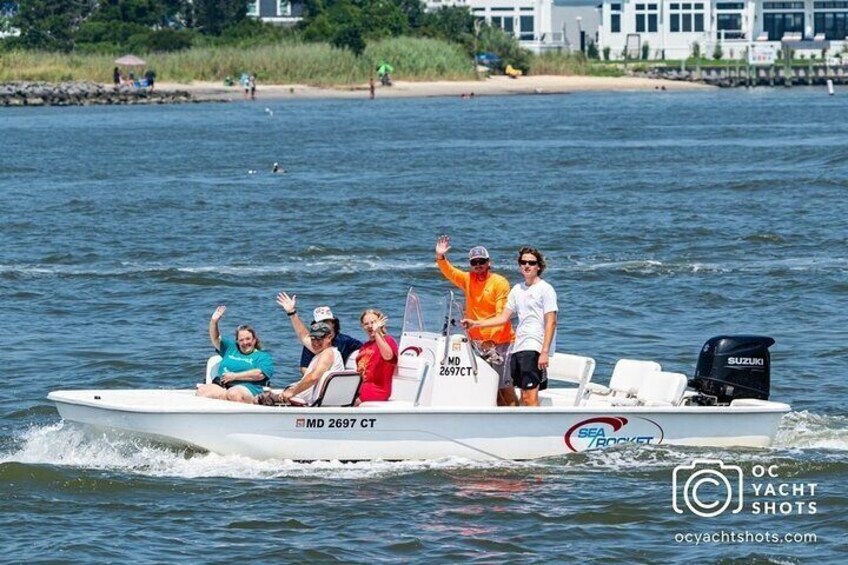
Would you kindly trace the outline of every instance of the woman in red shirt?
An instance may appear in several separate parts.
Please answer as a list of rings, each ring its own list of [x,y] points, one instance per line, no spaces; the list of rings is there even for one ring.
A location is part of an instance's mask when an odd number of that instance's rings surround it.
[[[356,360],[357,371],[362,375],[363,383],[360,389],[359,397],[360,401],[384,401],[390,398],[392,390],[392,377],[398,362],[398,345],[394,338],[387,334],[385,328],[388,320],[383,313],[375,309],[366,309],[359,318],[363,329],[367,335],[368,339],[359,349]]]

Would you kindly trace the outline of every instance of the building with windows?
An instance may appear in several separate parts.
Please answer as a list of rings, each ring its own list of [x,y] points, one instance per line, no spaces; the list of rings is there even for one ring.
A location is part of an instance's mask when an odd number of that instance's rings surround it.
[[[725,59],[739,59],[765,45],[775,49],[788,47],[798,55],[820,58],[840,52],[848,34],[848,1],[802,0],[798,1],[730,0],[683,1],[677,0],[603,0],[598,34],[600,47],[610,47],[611,58],[622,59],[625,53],[632,58],[639,58],[646,43],[650,59],[681,59],[692,55],[694,44],[698,44],[702,55],[710,58],[719,51]]]
[[[564,45],[562,30],[552,26],[552,12],[554,0],[425,0],[426,9],[431,11],[448,6],[467,6],[474,16],[492,26],[501,28],[504,32],[514,35],[522,47],[537,53],[549,50],[561,50]]]
[[[247,17],[254,18],[269,23],[291,25],[301,21],[303,12],[303,2],[298,0],[247,0]]]

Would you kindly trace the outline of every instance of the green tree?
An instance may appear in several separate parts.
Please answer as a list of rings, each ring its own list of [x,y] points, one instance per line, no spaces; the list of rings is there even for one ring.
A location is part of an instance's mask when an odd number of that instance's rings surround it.
[[[366,44],[362,34],[361,28],[357,26],[345,26],[337,29],[331,40],[331,44],[336,47],[342,49],[347,49],[354,53],[358,58],[365,50]]]
[[[407,16],[401,9],[399,4],[390,0],[373,0],[363,3],[362,11],[361,31],[374,39],[379,39],[403,35],[409,33],[409,25]]]
[[[713,52],[713,59],[718,60],[722,59],[723,55],[723,50],[720,42],[716,42]]]
[[[466,38],[473,39],[474,19],[468,7],[442,7],[426,14],[421,34],[430,37],[458,42],[465,42]]]
[[[701,47],[699,43],[694,41],[691,45],[691,57],[697,60],[701,59]]]
[[[192,22],[195,28],[205,34],[214,35],[219,35],[228,27],[237,25],[246,18],[246,2],[235,0],[193,0]]]
[[[50,0],[20,0],[17,13],[12,19],[11,25],[19,29],[21,33],[19,37],[12,39],[11,45],[31,49],[40,49],[70,52],[74,46],[74,34],[82,22],[91,15],[97,6],[96,0],[66,0],[61,2]]]

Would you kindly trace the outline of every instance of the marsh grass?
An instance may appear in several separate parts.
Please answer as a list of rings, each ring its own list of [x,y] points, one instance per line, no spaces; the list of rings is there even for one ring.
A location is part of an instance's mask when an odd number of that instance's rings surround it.
[[[531,58],[530,69],[530,74],[537,75],[559,75],[598,76],[620,76],[624,74],[617,64],[606,63],[586,58],[578,53],[569,55],[553,52],[548,52]]]
[[[304,43],[294,39],[270,45],[255,46],[248,49],[227,46],[200,47],[174,53],[138,54],[157,72],[157,80],[170,82],[221,81],[228,76],[236,79],[244,72],[256,74],[258,81],[275,84],[297,83],[317,86],[346,85],[366,82],[381,59],[390,62],[395,68],[395,77],[403,80],[466,79],[473,78],[471,62],[459,46],[438,40],[402,37],[369,44],[362,57],[357,58],[350,51],[337,49],[324,43]],[[55,82],[88,80],[105,83],[111,82],[116,55],[51,53],[45,52],[12,51],[0,53],[0,83],[18,80]],[[136,74],[143,74],[143,69],[135,68]]]

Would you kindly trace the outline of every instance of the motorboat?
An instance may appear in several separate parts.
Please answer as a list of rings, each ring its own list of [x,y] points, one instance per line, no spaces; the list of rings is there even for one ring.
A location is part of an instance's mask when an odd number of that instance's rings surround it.
[[[641,447],[661,445],[680,446],[765,448],[772,444],[782,417],[791,410],[790,405],[769,400],[770,360],[768,348],[775,342],[770,337],[738,335],[713,337],[703,346],[692,379],[681,373],[664,371],[660,363],[650,360],[622,359],[617,362],[607,385],[594,383],[595,361],[591,357],[560,352],[552,355],[548,372],[549,387],[539,393],[539,407],[497,407],[498,375],[458,322],[462,311],[453,294],[425,297],[412,288],[408,294],[391,399],[353,406],[361,381],[359,374],[352,370],[327,375],[320,384],[320,393],[314,405],[306,407],[251,405],[196,396],[195,389],[103,390],[63,390],[48,393],[65,422],[107,432],[130,435],[172,445],[260,459],[317,460],[415,460],[454,457],[482,460],[524,460],[556,456],[625,444]],[[213,378],[219,357],[207,361],[206,382]]]

